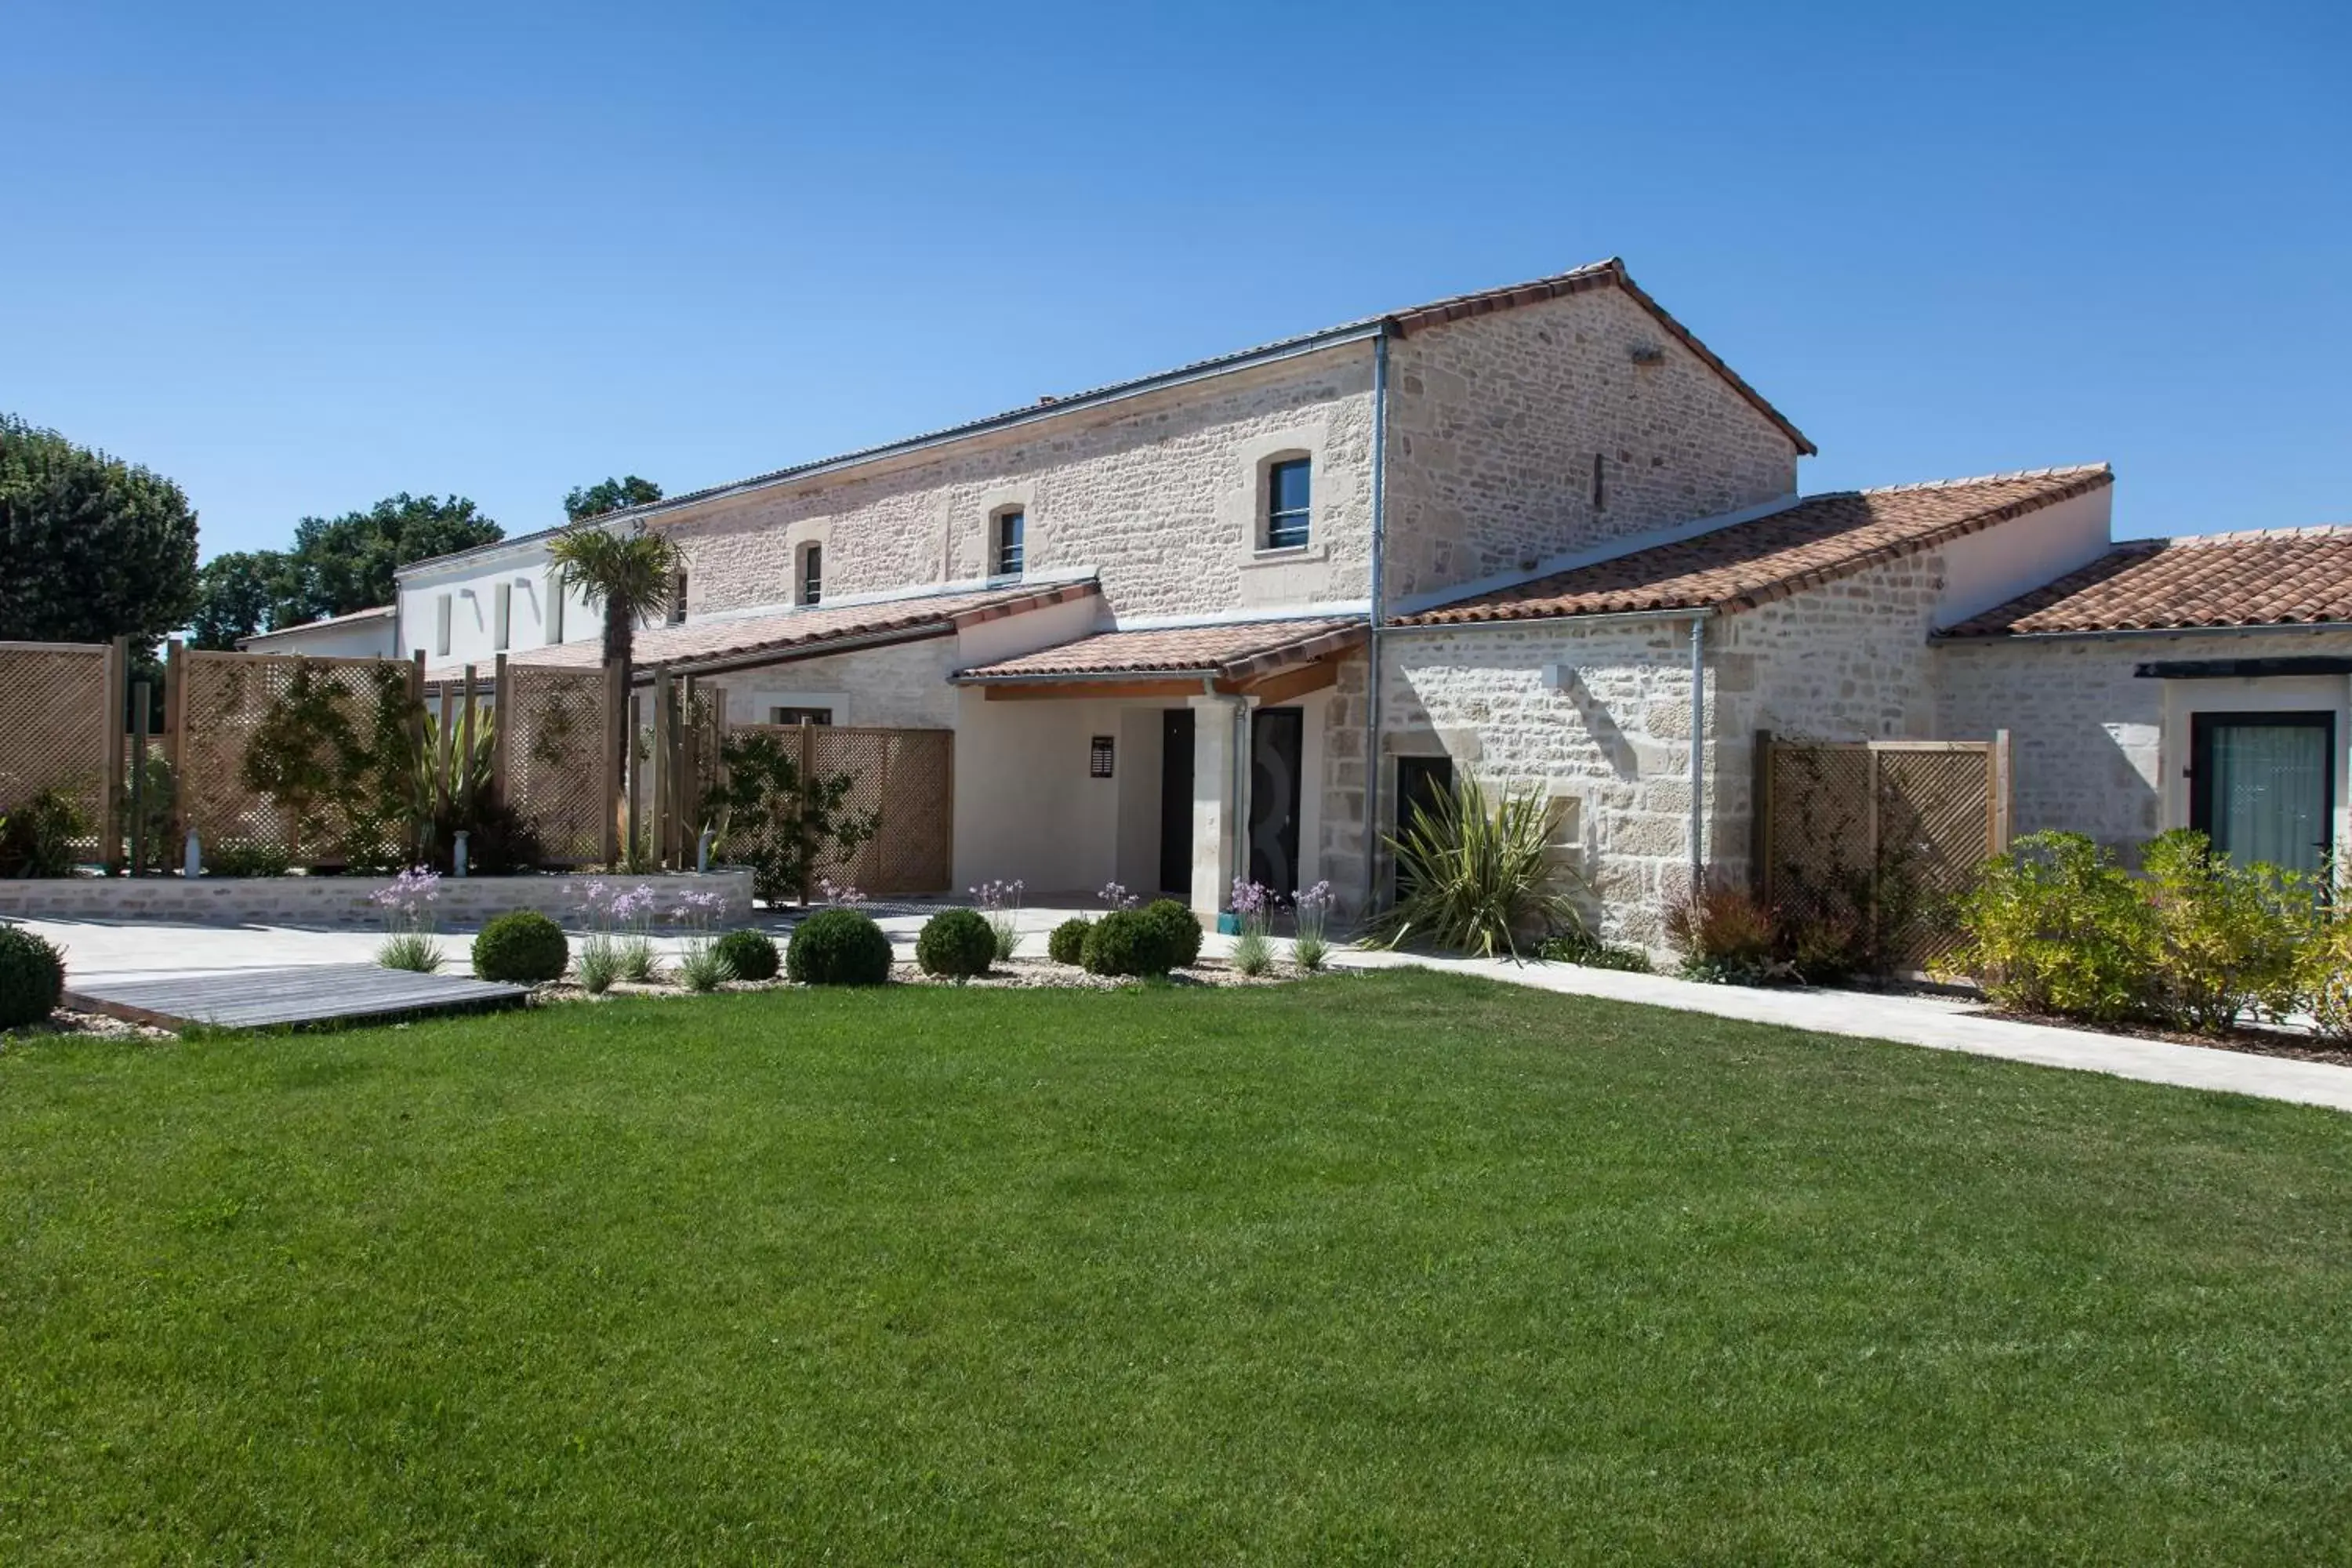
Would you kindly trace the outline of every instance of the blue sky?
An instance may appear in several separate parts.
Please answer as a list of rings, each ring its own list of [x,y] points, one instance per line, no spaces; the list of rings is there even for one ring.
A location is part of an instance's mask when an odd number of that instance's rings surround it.
[[[626,470],[681,491],[1420,300],[1623,255],[1634,276],[1816,439],[1807,490],[2105,458],[2118,468],[2117,531],[2132,535],[2352,520],[2352,22],[2343,5],[1381,5],[987,6],[121,5],[9,0],[0,65],[13,221],[0,230],[0,405],[174,476],[201,510],[205,552],[283,543],[300,514],[341,512],[397,490],[467,493],[514,532],[556,521],[566,488]]]

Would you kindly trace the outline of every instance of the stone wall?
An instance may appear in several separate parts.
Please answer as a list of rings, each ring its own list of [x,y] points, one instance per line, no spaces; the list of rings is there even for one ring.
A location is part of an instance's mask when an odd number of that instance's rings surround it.
[[[58,921],[94,921],[223,926],[244,925],[340,929],[372,928],[380,924],[381,911],[368,900],[389,879],[365,877],[200,878],[192,882],[175,876],[135,879],[84,878],[0,880],[0,916]],[[589,875],[442,879],[434,913],[439,929],[470,931],[498,914],[532,909],[573,926]],[[652,887],[662,909],[688,891],[719,892],[726,901],[719,918],[729,924],[747,923],[754,914],[750,870],[730,868],[703,875],[614,876],[604,879],[617,888]]]
[[[946,447],[709,502],[666,517],[690,558],[689,613],[782,603],[793,597],[795,552],[806,542],[824,544],[824,593],[829,598],[985,576],[992,520],[1007,506],[1024,510],[1026,571],[1033,575],[1097,565],[1105,596],[1122,618],[1365,598],[1369,593],[1370,347],[1361,342],[968,439]],[[1315,459],[1312,541],[1305,551],[1265,554],[1253,549],[1263,467],[1270,457],[1301,451]]]
[[[730,721],[734,723],[767,723],[774,707],[830,706],[835,725],[904,728],[953,728],[957,715],[957,689],[949,682],[957,664],[958,638],[940,637],[916,642],[887,646],[726,673],[712,679],[725,690]]]
[[[1609,288],[1426,329],[1391,345],[1386,595],[1394,600],[1501,574],[1620,538],[1770,501],[1795,491],[1798,454],[1789,437],[1628,297]],[[1592,481],[1595,456],[1602,460],[1598,506]]]
[[[2342,714],[2352,689],[2346,679],[2168,681],[2134,676],[2141,662],[2352,654],[2352,633],[2279,630],[2240,634],[2029,639],[1959,639],[1934,646],[1939,726],[1954,738],[1980,738],[2001,727],[2011,731],[2014,770],[2013,821],[2016,833],[2071,829],[2126,849],[2167,828],[2188,825],[2189,718],[2196,711],[2225,711],[2284,705],[2335,708]],[[2346,838],[2347,781],[2338,778],[2338,840]],[[2339,748],[2352,741],[2339,722]]]
[[[1690,678],[1685,622],[1536,623],[1439,633],[1396,634],[1383,640],[1382,830],[1393,827],[1396,757],[1443,754],[1488,784],[1528,784],[1562,802],[1559,834],[1577,847],[1575,869],[1589,887],[1586,906],[1610,939],[1660,948],[1662,911],[1688,890]]]

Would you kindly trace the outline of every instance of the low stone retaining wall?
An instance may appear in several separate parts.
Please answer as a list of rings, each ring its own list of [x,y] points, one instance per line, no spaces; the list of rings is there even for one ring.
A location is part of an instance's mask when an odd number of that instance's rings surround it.
[[[174,876],[132,879],[90,877],[34,879],[0,879],[0,915],[29,919],[230,926],[242,925],[371,929],[380,923],[382,910],[368,900],[391,879],[379,877],[201,878],[192,882]],[[436,924],[445,929],[474,927],[512,910],[534,910],[573,926],[588,883],[600,879],[617,891],[646,886],[655,891],[656,921],[687,892],[718,892],[725,901],[718,921],[729,925],[748,923],[754,913],[750,869],[724,868],[703,874],[597,875],[588,874],[442,879],[434,909]]]

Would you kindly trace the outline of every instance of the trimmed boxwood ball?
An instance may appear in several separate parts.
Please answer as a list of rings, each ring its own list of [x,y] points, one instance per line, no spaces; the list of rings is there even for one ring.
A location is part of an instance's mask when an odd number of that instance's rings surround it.
[[[1188,906],[1174,899],[1160,899],[1149,905],[1141,913],[1163,937],[1166,955],[1165,969],[1189,967],[1198,961],[1204,933],[1197,917]]]
[[[13,926],[0,925],[0,1028],[13,1028],[41,1022],[54,1011],[61,999],[65,970],[62,956],[57,948],[41,936]]]
[[[1081,952],[1082,966],[1090,973],[1108,976],[1162,976],[1169,969],[1169,940],[1160,923],[1143,911],[1117,910],[1094,922],[1084,937]]]
[[[715,952],[726,961],[736,978],[742,981],[763,981],[773,979],[778,973],[782,962],[774,942],[763,932],[746,929],[727,932],[716,941]]]
[[[872,919],[851,909],[833,908],[818,911],[799,923],[792,931],[786,952],[786,974],[793,982],[815,985],[874,985],[887,983],[893,956],[887,937]]]
[[[1084,917],[1074,917],[1058,924],[1050,934],[1048,950],[1050,958],[1056,963],[1076,966],[1082,963],[1084,942],[1094,922]]]
[[[531,910],[516,910],[496,917],[485,925],[473,942],[472,962],[476,975],[485,980],[518,984],[535,984],[561,978],[569,960],[568,940],[560,926],[546,915]]]
[[[925,973],[961,978],[987,973],[996,953],[995,931],[979,912],[967,909],[950,909],[931,916],[921,929],[915,947],[918,964]]]

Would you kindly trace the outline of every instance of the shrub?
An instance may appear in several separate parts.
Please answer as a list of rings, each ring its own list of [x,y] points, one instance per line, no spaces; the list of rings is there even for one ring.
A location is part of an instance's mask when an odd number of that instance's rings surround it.
[[[13,926],[0,925],[0,1029],[11,1029],[43,1021],[58,1006],[63,989],[65,969],[62,955],[57,948],[38,934]]]
[[[1635,947],[1606,943],[1581,928],[1547,937],[1536,952],[1543,960],[1631,973],[1650,973],[1654,969],[1647,953]]]
[[[487,923],[473,942],[472,959],[474,973],[483,980],[529,984],[556,980],[562,974],[570,959],[568,940],[560,926],[546,915],[531,910],[515,910],[498,916]]]
[[[916,945],[917,964],[927,974],[949,976],[958,980],[986,973],[1000,952],[1000,938],[989,919],[970,909],[950,909],[932,915],[920,930]]]
[[[1139,912],[1142,920],[1160,936],[1164,960],[1153,973],[1163,973],[1171,969],[1189,967],[1198,962],[1204,934],[1198,918],[1186,904],[1171,897],[1155,900]]]
[[[714,940],[704,939],[698,941],[689,940],[683,947],[675,968],[676,978],[682,986],[691,992],[707,993],[737,975]]]
[[[2182,828],[2159,835],[2143,851],[2144,889],[2152,905],[2158,947],[2155,1007],[2168,1022],[2202,1033],[2226,1032],[2244,1011],[2263,1003],[2280,1013],[2293,1007],[2299,943],[2310,926],[2315,894],[2303,879],[2264,863],[2243,867],[2212,852],[2206,834]]]
[[[87,828],[76,802],[60,791],[51,788],[0,816],[0,878],[60,878],[72,876],[75,867],[74,842]]]
[[[892,958],[888,939],[873,919],[848,908],[826,908],[809,916],[793,930],[786,951],[786,973],[793,982],[815,985],[874,985],[888,982]]]
[[[765,981],[774,978],[779,971],[781,960],[774,942],[761,931],[746,929],[727,932],[717,941],[715,951],[727,961],[736,978],[745,981]]]
[[[403,931],[390,933],[379,943],[374,961],[384,968],[426,973],[437,972],[446,958],[436,939],[428,931]]]
[[[577,977],[583,988],[592,994],[604,994],[621,976],[620,952],[616,942],[610,935],[593,934],[584,939],[577,962]]]
[[[1952,967],[1977,979],[1990,997],[2004,1007],[2030,1013],[2069,1014],[2110,1022],[2144,1013],[2152,994],[2161,940],[2155,910],[2110,853],[2082,834],[2044,832],[2019,839],[2010,851],[1987,862],[1975,887],[1958,902],[1963,942],[1952,958]]]
[[[1776,924],[1771,910],[1742,888],[1703,882],[1696,891],[1668,907],[1664,922],[1667,941],[1683,953],[1682,971],[1685,977],[1717,983],[1756,984],[1791,975],[1790,966],[1775,959]]]
[[[1048,952],[1053,962],[1076,966],[1083,963],[1083,950],[1087,936],[1094,922],[1081,915],[1064,921],[1049,935]]]
[[[2352,915],[2340,911],[2332,918],[2315,924],[2303,948],[2297,971],[2297,1001],[2312,1015],[2318,1036],[2334,1043],[2352,1045]]]
[[[1549,807],[1536,792],[1507,789],[1493,802],[1476,779],[1465,773],[1433,808],[1418,808],[1402,832],[1384,840],[1396,858],[1398,900],[1372,922],[1374,938],[1389,947],[1421,940],[1450,951],[1492,957],[1501,951],[1517,956],[1521,942],[1574,918],[1572,901],[1551,889],[1559,874],[1551,853]]]
[[[202,868],[205,875],[229,878],[276,878],[289,875],[290,858],[284,849],[272,846],[256,845],[228,845],[208,849],[203,853]]]
[[[1082,966],[1090,973],[1108,976],[1163,976],[1171,966],[1171,945],[1165,918],[1155,918],[1150,911],[1114,910],[1093,923],[1084,937],[1081,956]],[[1196,950],[1199,927],[1193,923]]]

